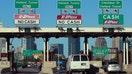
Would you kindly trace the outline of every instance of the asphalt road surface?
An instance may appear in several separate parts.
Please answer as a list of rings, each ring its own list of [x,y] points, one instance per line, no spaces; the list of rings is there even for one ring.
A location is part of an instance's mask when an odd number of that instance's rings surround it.
[[[40,70],[37,68],[32,67],[34,68],[31,67],[24,67],[26,68],[21,68],[16,71],[18,72],[14,72],[10,71],[10,68],[6,68],[2,69],[0,74],[39,74]]]
[[[108,72],[110,73],[105,73],[105,74],[132,74],[132,73],[120,72]],[[60,70],[62,71],[59,71],[53,74],[66,74],[66,71],[64,70]],[[82,72],[74,72],[71,74],[82,74]],[[89,72],[88,74],[104,74],[104,73],[94,73]]]

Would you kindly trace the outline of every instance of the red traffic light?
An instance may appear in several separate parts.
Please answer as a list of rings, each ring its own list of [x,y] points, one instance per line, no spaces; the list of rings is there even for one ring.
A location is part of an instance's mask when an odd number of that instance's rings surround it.
[[[108,8],[107,10],[106,8],[106,12],[109,12]]]
[[[114,11],[115,12],[117,12],[116,8]]]
[[[22,8],[21,12],[25,12],[24,8],[23,10]]]
[[[18,37],[16,38],[20,38],[20,34],[15,35]]]
[[[40,36],[40,34],[36,34],[36,38],[39,38]]]
[[[67,12],[67,10],[64,10],[64,12]]]
[[[72,10],[72,12],[75,12],[75,10]]]
[[[32,8],[31,10],[30,8],[30,12],[33,12]]]

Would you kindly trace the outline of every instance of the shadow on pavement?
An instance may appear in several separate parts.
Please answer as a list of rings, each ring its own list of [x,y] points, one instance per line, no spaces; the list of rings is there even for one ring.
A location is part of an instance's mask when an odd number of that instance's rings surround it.
[[[57,68],[58,67],[53,67],[55,68],[52,68],[53,73],[56,73],[58,71]]]
[[[99,68],[94,66],[90,64],[90,69],[86,71],[90,74],[95,74],[99,72]]]
[[[127,74],[127,72],[125,71],[121,71],[117,72],[109,72],[106,74]]]
[[[12,72],[10,69],[10,67],[8,68],[4,68],[1,70],[1,74],[16,74],[16,72]]]
[[[4,68],[2,69],[0,74],[38,74],[39,72],[39,70],[33,69],[29,69],[27,68],[16,71],[18,72],[13,72],[9,69],[11,68]]]

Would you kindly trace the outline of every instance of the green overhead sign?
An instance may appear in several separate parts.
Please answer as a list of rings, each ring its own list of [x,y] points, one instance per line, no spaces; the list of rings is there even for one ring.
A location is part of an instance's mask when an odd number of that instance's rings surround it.
[[[39,1],[37,0],[15,0],[15,8],[38,8]]]
[[[42,51],[40,50],[23,50],[23,55],[26,56],[32,56],[34,54],[42,54]]]
[[[123,25],[124,21],[124,18],[122,14],[99,14],[98,17],[99,24],[108,24],[119,25]]]
[[[70,0],[72,1],[67,1],[63,0],[65,1],[62,0],[57,2],[58,8],[59,9],[80,9],[81,5],[81,2],[79,1],[74,1]]]
[[[99,8],[106,9],[121,9],[122,7],[122,1],[120,0],[100,0],[99,3]]]
[[[100,47],[94,47],[92,48],[92,52],[94,56],[103,56],[108,54],[108,47],[104,46]]]

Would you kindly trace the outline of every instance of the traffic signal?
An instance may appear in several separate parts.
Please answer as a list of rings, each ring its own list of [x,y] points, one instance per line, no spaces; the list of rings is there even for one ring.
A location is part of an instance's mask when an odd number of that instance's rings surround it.
[[[40,36],[40,34],[36,34],[36,38],[39,38]]]
[[[73,31],[73,29],[71,28],[67,28],[67,33],[72,33]]]
[[[73,14],[75,11],[76,10],[72,10]]]
[[[23,9],[21,9],[21,12],[25,12],[25,10]]]
[[[109,32],[114,32],[114,28],[109,28],[109,30],[108,28]]]
[[[109,12],[108,8],[107,10],[106,8],[106,12]]]
[[[18,38],[21,38],[20,34],[16,34],[17,39]]]
[[[30,33],[30,28],[25,28],[25,33]]]
[[[33,12],[33,9],[28,10],[31,12]]]
[[[64,12],[67,12],[67,10],[64,10]]]
[[[115,12],[117,12],[116,8],[114,11]]]

